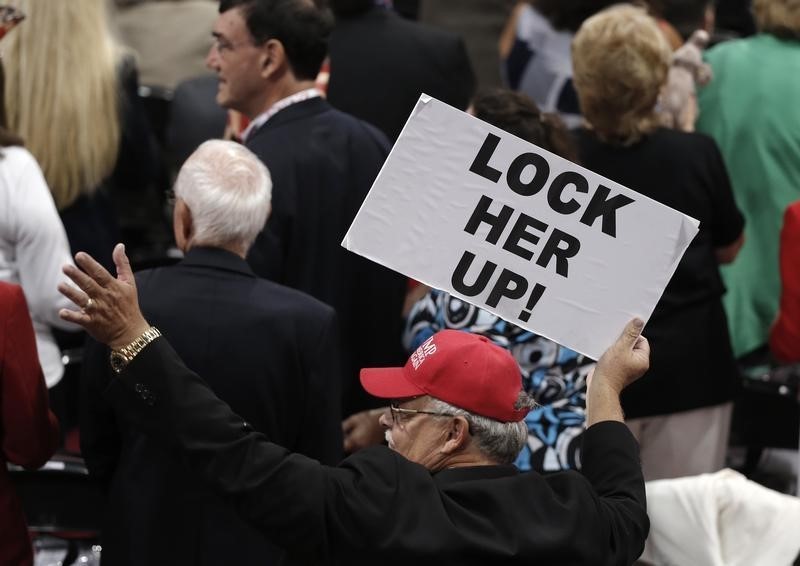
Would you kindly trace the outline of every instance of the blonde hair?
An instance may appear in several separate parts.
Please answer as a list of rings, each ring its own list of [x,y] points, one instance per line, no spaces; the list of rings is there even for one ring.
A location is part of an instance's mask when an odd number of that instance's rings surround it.
[[[764,32],[773,34],[782,37],[792,37],[797,38],[800,34],[800,0],[754,0],[753,8],[756,21],[760,30]]]
[[[636,142],[659,125],[655,109],[659,94],[667,78],[672,51],[657,24],[643,9],[628,5],[615,5],[586,20],[575,36],[572,47],[573,77],[583,115],[601,140],[626,145]]]
[[[116,162],[120,138],[119,88],[117,68],[122,52],[109,30],[105,0],[10,0],[11,4],[19,6],[27,16],[26,21],[8,34],[4,40],[3,55],[6,72],[5,99],[9,128],[21,136],[40,164],[59,210],[66,208],[82,194],[90,194],[110,175]]]

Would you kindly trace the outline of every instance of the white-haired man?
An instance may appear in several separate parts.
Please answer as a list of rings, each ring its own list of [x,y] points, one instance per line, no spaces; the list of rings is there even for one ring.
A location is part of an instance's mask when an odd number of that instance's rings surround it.
[[[296,451],[332,465],[341,457],[338,350],[335,315],[331,308],[302,293],[256,277],[244,259],[257,234],[261,231],[269,213],[271,185],[269,173],[259,159],[243,146],[231,142],[209,141],[200,146],[182,167],[175,183],[174,236],[185,257],[176,265],[139,272],[136,276],[142,310],[157,324],[190,367],[209,376],[208,385],[245,420],[241,427],[268,435]],[[81,437],[83,453],[92,474],[109,484],[110,510],[103,534],[103,564],[271,564],[281,552],[235,515],[233,507],[199,484],[179,455],[130,428],[100,397],[109,380],[108,350],[97,347],[90,352],[86,375],[88,397]],[[147,403],[152,394],[144,387],[139,393]]]
[[[510,463],[526,437],[524,418],[530,405],[521,392],[520,372],[511,354],[480,336],[453,330],[438,332],[415,351],[404,368],[362,370],[361,382],[370,393],[394,399],[381,421],[388,432],[389,448],[378,446],[359,451],[334,468],[297,455],[242,426],[242,420],[184,364],[155,327],[149,325],[136,306],[136,285],[121,244],[115,248],[116,280],[84,252],[75,256],[78,267],[65,265],[64,271],[79,287],[59,287],[82,311],[61,310],[60,316],[83,326],[93,337],[111,346],[116,375],[106,393],[108,399],[137,429],[184,456],[201,477],[226,498],[265,535],[290,551],[290,564],[322,564],[423,566],[507,564],[588,565],[630,565],[640,556],[648,530],[644,488],[636,442],[625,425],[619,400],[621,391],[648,368],[649,346],[640,333],[644,322],[634,319],[598,362],[587,395],[587,429],[584,440],[582,473],[568,471],[544,477],[534,472],[520,475]]]

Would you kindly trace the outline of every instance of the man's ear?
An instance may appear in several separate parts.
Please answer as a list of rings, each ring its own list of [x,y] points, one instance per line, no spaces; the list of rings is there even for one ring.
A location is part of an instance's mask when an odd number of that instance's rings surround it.
[[[283,43],[276,39],[269,39],[262,45],[260,58],[261,70],[261,77],[266,78],[282,72],[286,69],[288,63]]]
[[[469,431],[469,424],[466,418],[462,416],[458,416],[453,418],[447,430],[447,437],[443,446],[441,452],[445,454],[453,454],[462,451],[469,444],[471,437]]]
[[[194,233],[193,218],[190,209],[181,198],[176,199],[173,217],[173,228],[176,245],[181,251],[186,252],[190,248]]]

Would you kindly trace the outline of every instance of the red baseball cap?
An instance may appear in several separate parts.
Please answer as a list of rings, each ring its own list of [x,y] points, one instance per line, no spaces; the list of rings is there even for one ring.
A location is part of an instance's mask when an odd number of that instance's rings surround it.
[[[521,372],[515,360],[507,350],[494,344],[484,336],[456,330],[442,330],[427,340],[412,354],[403,368],[366,368],[361,370],[360,377],[363,388],[372,395],[380,398],[399,399],[423,395],[429,395],[470,412],[502,422],[514,422],[522,420],[528,412],[528,408],[515,408],[521,388]]]

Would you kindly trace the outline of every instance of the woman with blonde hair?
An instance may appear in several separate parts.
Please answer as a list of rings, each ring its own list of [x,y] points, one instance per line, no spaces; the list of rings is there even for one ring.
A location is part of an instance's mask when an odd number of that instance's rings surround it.
[[[714,73],[714,80],[698,93],[701,112],[696,129],[710,135],[716,140],[730,170],[734,194],[742,206],[748,225],[748,239],[737,262],[723,269],[722,273],[728,292],[725,298],[725,307],[731,323],[732,342],[737,356],[744,356],[766,344],[770,327],[778,311],[780,291],[779,247],[782,219],[787,206],[800,198],[800,0],[754,0],[753,10],[760,33],[751,37],[719,44],[707,52],[706,57]]]
[[[10,129],[20,135],[41,166],[63,221],[73,249],[90,250],[109,263],[112,246],[120,237],[110,195],[119,188],[141,191],[155,177],[152,141],[144,127],[143,116],[131,114],[137,110],[135,68],[111,34],[105,0],[11,0],[28,15],[26,23],[9,33],[4,40],[3,55],[6,67],[5,108]],[[130,146],[120,150],[123,142]]]
[[[63,323],[58,314],[59,309],[70,306],[57,291],[57,284],[66,279],[61,270],[64,265],[72,262],[66,234],[40,168],[35,159],[25,147],[22,139],[7,128],[3,102],[4,70],[0,59],[0,281],[16,284],[22,288],[36,335],[36,350],[48,387],[54,387],[61,379],[64,372],[60,351],[51,329],[57,327],[66,330],[78,330],[75,325]],[[0,11],[0,38],[24,18],[21,11],[4,6]],[[16,20],[7,18],[16,15]]]
[[[647,480],[711,472],[723,467],[727,444],[732,401],[738,377],[721,300],[724,290],[717,265],[734,259],[743,240],[743,219],[734,201],[726,169],[715,143],[705,135],[660,128],[656,108],[670,66],[671,50],[657,24],[643,9],[618,4],[588,19],[576,34],[573,46],[574,81],[586,124],[578,133],[580,162],[590,169],[647,196],[700,220],[700,231],[687,250],[649,320],[646,332],[652,346],[651,368],[643,379],[625,390],[622,399],[628,423],[639,440],[644,474]]]

